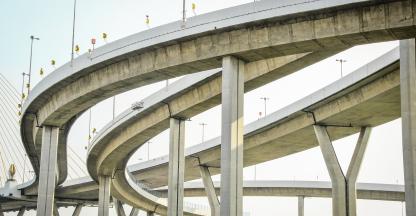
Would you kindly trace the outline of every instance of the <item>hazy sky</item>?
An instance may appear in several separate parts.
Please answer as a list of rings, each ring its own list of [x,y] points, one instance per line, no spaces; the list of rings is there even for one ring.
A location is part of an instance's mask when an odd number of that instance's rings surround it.
[[[31,33],[41,39],[35,43],[32,72],[34,84],[41,79],[38,72],[42,66],[47,74],[55,70],[50,64],[51,59],[57,60],[57,67],[70,60],[72,23],[72,1],[41,0],[37,1],[11,0],[0,0],[2,11],[0,15],[0,72],[8,78],[16,88],[21,89],[21,73],[28,71],[30,37]],[[109,35],[108,42],[148,29],[145,23],[145,14],[150,15],[150,28],[181,19],[182,1],[151,0],[153,1],[135,0],[112,1],[108,0],[94,0],[82,1],[78,0],[75,43],[81,46],[81,54],[90,48],[90,38],[97,38],[97,45],[102,46],[105,42],[100,39],[100,33],[105,32]],[[398,45],[397,41],[356,47],[304,69],[298,72],[245,94],[245,124],[258,120],[258,112],[263,112],[263,103],[259,97],[269,97],[267,108],[269,113],[276,111],[340,78],[340,66],[334,59],[341,58],[348,60],[344,65],[344,72],[349,73]],[[371,138],[359,178],[359,182],[403,184],[403,173],[401,143],[401,123],[399,119],[374,129]],[[257,165],[257,179],[278,180],[330,180],[322,157],[318,148],[313,149],[283,158]],[[252,215],[296,215],[297,211],[296,205],[297,200],[293,198],[254,197],[245,197],[244,202],[244,210]],[[200,144],[202,131],[200,123],[206,123],[205,140],[220,135],[221,106],[216,107],[195,117],[191,121],[186,123],[186,146]],[[402,214],[402,203],[396,202],[368,201],[358,200],[359,215],[373,215],[386,216]],[[84,148],[88,141],[88,113],[82,116],[74,125],[69,137],[69,144],[84,160],[86,152]],[[120,113],[133,103],[164,87],[165,83],[161,82],[125,93],[117,97],[116,113]],[[244,0],[196,0],[187,2],[188,14],[192,14],[190,4],[196,2],[198,14],[249,2]],[[111,100],[105,100],[92,109],[92,126],[99,130],[111,120]],[[316,215],[331,216],[331,199],[306,198],[306,216]],[[344,171],[347,167],[357,138],[355,135],[335,142],[335,147]],[[150,145],[150,158],[166,155],[168,151],[168,130],[153,138]],[[144,145],[131,159],[129,163],[136,163],[147,159],[147,149]],[[244,168],[244,179],[254,179],[254,167]],[[81,215],[95,214],[97,208],[87,208]],[[72,208],[60,210],[62,215],[71,215]],[[186,200],[207,204],[205,198]],[[71,176],[77,176],[72,171]],[[217,175],[214,179],[219,179]]]

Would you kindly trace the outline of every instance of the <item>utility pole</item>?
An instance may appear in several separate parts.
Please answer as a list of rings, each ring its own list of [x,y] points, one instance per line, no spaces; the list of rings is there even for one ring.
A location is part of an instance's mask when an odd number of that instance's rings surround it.
[[[205,142],[204,141],[204,136],[205,126],[208,124],[204,123],[200,123],[199,125],[203,126],[202,127],[202,142],[201,143]]]
[[[346,61],[345,59],[336,59],[337,62],[340,62],[340,67],[341,79],[343,76],[343,63],[347,62]]]
[[[150,160],[150,145],[151,141],[147,141],[147,160]]]
[[[115,110],[116,98],[116,96],[113,96],[113,121],[115,118],[115,112],[116,114]]]
[[[260,99],[264,101],[264,116],[268,115],[267,114],[267,101],[271,98],[265,97],[261,97]]]
[[[185,9],[186,5],[186,0],[183,0],[183,4],[182,19],[182,28],[186,27],[185,26],[186,18],[186,7]]]
[[[75,29],[76,13],[76,0],[74,0],[73,15],[73,21],[72,36],[72,40],[71,55],[71,65],[72,67],[74,56],[74,45]]]
[[[34,40],[40,40],[39,38],[35,37],[32,35],[30,37],[31,41],[30,54],[30,56],[29,71],[27,75],[28,75],[27,95],[28,94],[29,96],[31,81],[31,74],[32,64],[32,60],[33,48]]]

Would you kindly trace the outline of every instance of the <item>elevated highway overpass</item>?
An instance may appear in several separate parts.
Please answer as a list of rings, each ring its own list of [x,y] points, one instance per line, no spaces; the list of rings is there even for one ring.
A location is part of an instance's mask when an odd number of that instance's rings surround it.
[[[294,72],[300,68],[355,45],[384,41],[414,38],[414,1],[298,1],[264,1],[257,3],[254,12],[252,3],[215,12],[190,19],[184,28],[177,22],[130,36],[97,49],[90,55],[86,54],[59,68],[34,88],[24,105],[21,126],[22,139],[36,173],[36,177],[30,187],[22,188],[25,195],[38,194],[38,215],[49,214],[53,209],[53,192],[56,185],[64,181],[66,177],[66,135],[73,122],[83,111],[102,100],[118,93],[165,79],[224,66],[226,78],[222,77],[222,87],[216,83],[206,92],[195,92],[201,101],[194,100],[197,104],[212,97],[212,101],[188,111],[187,105],[173,104],[169,108],[165,106],[148,115],[149,120],[159,115],[178,118],[189,117],[220,103],[219,97],[222,89],[222,100],[228,102],[241,97],[243,89],[247,91]],[[351,119],[342,119],[334,111],[342,105],[330,103],[316,109],[312,107],[290,123],[306,127],[300,134],[306,138],[315,137],[310,126],[317,123],[347,127],[328,127],[331,138],[336,139],[359,131],[360,127],[377,125],[400,116],[399,76],[392,73],[373,82],[374,89],[382,88],[390,98],[374,103],[387,107],[378,111],[387,113],[385,117],[363,119],[358,112],[369,104],[359,107],[359,103],[372,102],[374,91],[366,95],[359,90],[350,92],[342,102],[354,108],[345,108]],[[95,181],[102,177],[103,192],[100,204],[100,215],[104,215],[109,197],[109,176],[115,176],[112,186],[114,196],[125,202],[135,199],[137,194],[123,198],[122,185],[130,185],[123,171],[128,157],[145,141],[137,135],[128,143],[122,141],[117,144],[91,148],[90,155],[97,158],[97,166],[88,164],[90,173]],[[241,188],[240,170],[243,162],[237,155],[242,154],[242,148],[233,156],[236,160],[221,160],[222,166],[238,166],[237,172],[223,172],[223,184],[240,185],[236,190],[224,190],[222,209],[232,215],[241,208],[241,196],[234,196]],[[317,145],[316,140],[285,140],[285,134],[273,134],[265,140],[252,138],[252,143],[243,147],[256,149],[257,142],[272,142],[281,138],[281,143],[298,143],[298,151]],[[242,124],[233,125],[229,123],[235,120],[234,113],[242,113],[239,107],[232,103],[224,106],[223,112],[226,134],[237,129],[238,140],[242,140]],[[276,149],[270,144],[269,152],[277,150],[264,158],[275,158],[292,152],[287,149]],[[168,121],[164,120],[155,131],[149,131],[147,139],[163,127],[167,128]],[[235,79],[230,74],[247,82],[232,83]],[[177,129],[181,127],[180,121],[176,121]],[[222,140],[223,147],[229,145]],[[407,204],[408,209],[416,208]],[[348,101],[348,96],[356,98]],[[226,142],[236,142],[232,138]],[[243,100],[236,100],[240,105]],[[346,120],[351,125],[344,125]]]
[[[274,159],[312,148],[318,145],[313,129],[313,125],[327,125],[330,136],[334,140],[359,132],[362,126],[376,126],[400,117],[399,78],[399,50],[398,47],[340,80],[286,107],[271,114],[266,118],[261,119],[246,126],[244,138],[244,167]],[[208,100],[215,91],[209,87],[213,81],[195,87],[195,83],[199,83],[201,74],[197,74],[178,81],[171,86],[168,91],[163,90],[152,95],[142,101],[145,108],[138,110],[127,110],[111,123],[103,128],[91,143],[87,165],[91,176],[98,176],[100,166],[105,167],[107,162],[100,165],[100,159],[94,155],[108,154],[108,163],[114,163],[117,159],[117,148],[123,149],[122,145],[130,145],[145,144],[148,139],[168,128],[169,113],[192,113],[195,106],[202,110],[207,100],[203,97],[199,98],[194,92],[207,92],[202,89],[210,89]],[[150,211],[160,208],[160,204],[154,204],[149,208],[140,204],[145,203],[144,199],[133,200],[132,197],[140,197],[143,191],[137,190],[133,179],[137,179],[148,187],[153,188],[168,185],[168,173],[170,161],[169,155],[161,158],[136,165],[134,169],[128,169],[135,178],[131,178],[123,172],[117,172],[112,180],[113,184],[112,189],[120,192],[114,192],[119,200],[142,209]],[[201,166],[208,168],[211,175],[220,173],[220,160],[221,138],[218,137],[199,145],[188,148],[185,152],[185,166],[184,179],[187,181],[201,178],[200,170]],[[174,112],[171,104],[180,105],[180,111]],[[171,111],[164,115],[157,112],[164,108]],[[128,159],[122,154],[118,154],[126,163]],[[189,85],[193,90],[183,90]],[[157,213],[166,214],[162,210]],[[117,170],[125,170],[121,167]]]
[[[297,110],[303,110],[302,106],[312,105],[317,101],[321,104],[320,98],[334,98],[336,94],[338,98],[358,87],[362,88],[377,79],[398,70],[399,49],[396,48],[364,66],[346,77],[295,103],[246,126],[246,137],[255,134],[259,135],[266,132],[265,128],[282,124],[281,119],[287,119]],[[120,126],[132,123],[132,118],[139,118],[137,112],[152,113],[148,109],[153,109],[157,101],[164,101],[168,98],[179,98],[208,78],[221,76],[221,70],[214,70],[186,77],[170,85],[168,90],[164,89],[150,96],[143,101],[144,109],[138,110],[126,110],[116,119],[105,127],[94,139],[98,140],[105,135],[109,137]],[[248,196],[268,196],[272,195],[281,196],[329,197],[331,193],[331,188],[328,182],[303,182],[299,181],[293,182],[278,181],[252,182],[245,182],[244,194]],[[89,176],[81,179],[71,181],[63,184],[57,188],[56,197],[57,205],[62,206],[81,204],[96,204],[98,196],[98,186]],[[146,187],[155,187],[167,184],[167,178],[164,174],[167,168],[162,168],[169,163],[168,156],[164,156],[150,161],[131,166],[127,169]],[[404,197],[402,186],[375,184],[358,184],[358,197],[366,199],[401,201]],[[8,203],[7,208],[3,207],[4,211],[16,210],[24,206],[28,209],[36,208],[36,196],[11,197],[7,198],[7,194],[3,194]],[[188,149],[185,157],[193,164],[192,155],[207,155],[204,151],[211,151],[216,148],[220,148],[219,137]],[[202,196],[202,191],[199,183],[186,183],[185,188],[185,196]],[[159,197],[166,197],[166,190],[159,187]],[[186,169],[198,171],[198,164]],[[215,167],[210,167],[210,172],[217,172]],[[149,170],[154,170],[146,175],[141,174]],[[148,179],[139,179],[145,175]],[[148,184],[154,180],[154,184]],[[158,176],[153,174],[159,172]],[[186,172],[187,176],[191,172]]]

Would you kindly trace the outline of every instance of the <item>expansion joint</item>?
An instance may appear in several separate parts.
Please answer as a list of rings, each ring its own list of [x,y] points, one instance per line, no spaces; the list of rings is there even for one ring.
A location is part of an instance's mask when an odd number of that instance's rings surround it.
[[[39,120],[38,119],[37,113],[26,112],[29,113],[27,114],[34,115],[35,116],[36,126],[37,127],[39,128],[43,128],[43,126],[39,124]]]
[[[302,110],[304,112],[308,114],[311,114],[313,118],[314,123],[313,124],[313,125],[327,127],[336,127],[347,128],[360,127],[358,126],[353,126],[351,123],[343,125],[339,124],[330,124],[318,123],[316,119],[315,113],[313,111],[305,110],[306,109]]]
[[[167,105],[169,113],[169,117],[180,121],[190,121],[190,118],[189,118],[182,116],[172,115],[172,110],[171,112],[170,104],[168,102],[162,101],[162,104],[163,102],[166,106]]]

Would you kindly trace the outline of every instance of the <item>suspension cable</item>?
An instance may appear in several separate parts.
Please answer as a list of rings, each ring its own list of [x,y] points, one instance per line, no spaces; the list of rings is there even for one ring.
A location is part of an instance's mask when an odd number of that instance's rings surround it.
[[[0,151],[0,157],[2,165],[3,170],[2,168],[5,178],[7,177],[6,170],[5,171],[6,167],[6,164],[4,163],[4,159],[2,155],[2,151]],[[1,145],[0,147],[1,149]]]
[[[6,119],[5,124],[2,128],[6,127],[9,129],[4,131],[7,131],[8,135],[7,140],[15,140],[9,143],[13,144],[17,148],[18,154],[13,147],[12,149],[15,156],[14,157],[10,154],[11,159],[14,161],[18,161],[20,166],[24,166],[22,163],[20,155],[23,155],[24,151],[22,147],[24,146],[18,144],[21,143],[21,140],[16,132],[17,132],[18,128],[16,123],[17,123],[18,115],[5,115]],[[9,82],[5,79],[3,75],[0,75],[0,81],[5,84],[0,86],[4,88],[0,92],[3,98],[5,99],[6,103],[1,103],[1,109],[7,113],[7,107],[14,109],[13,104],[17,103],[18,99],[18,95],[17,90],[13,88]],[[18,172],[23,180],[26,173],[21,174],[19,170]],[[17,99],[13,101],[12,95]],[[10,128],[16,129],[10,132]]]
[[[85,166],[85,163],[83,163],[82,159],[79,157],[71,147],[69,147],[69,148],[73,155],[75,155],[75,157],[79,160],[77,160],[73,158],[70,159],[74,160],[75,164],[80,170],[84,175],[88,175],[88,173],[84,170],[86,169],[82,167]],[[72,155],[68,155],[69,157]]]

